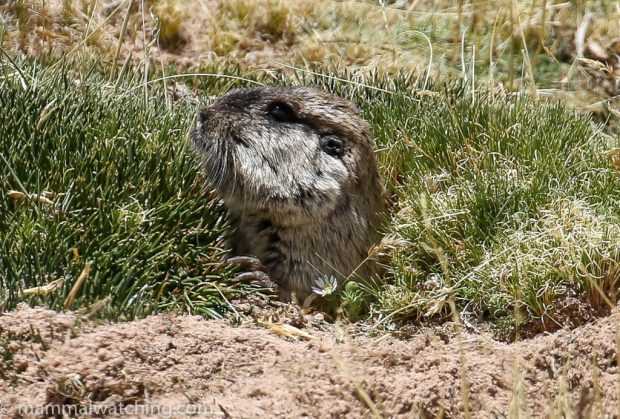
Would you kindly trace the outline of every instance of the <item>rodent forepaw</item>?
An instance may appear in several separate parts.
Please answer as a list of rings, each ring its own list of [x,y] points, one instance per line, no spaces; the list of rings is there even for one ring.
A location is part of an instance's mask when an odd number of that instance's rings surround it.
[[[228,265],[235,265],[242,266],[250,271],[241,273],[235,276],[235,281],[242,282],[251,282],[256,281],[265,287],[270,288],[275,288],[275,284],[268,273],[266,268],[257,258],[249,256],[239,256],[235,257],[231,257],[226,261]]]

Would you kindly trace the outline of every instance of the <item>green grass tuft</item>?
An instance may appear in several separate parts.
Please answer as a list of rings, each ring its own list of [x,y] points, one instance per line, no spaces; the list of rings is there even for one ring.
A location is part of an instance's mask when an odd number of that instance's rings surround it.
[[[380,165],[392,199],[383,252],[388,254],[385,276],[343,293],[345,312],[356,318],[367,312],[402,320],[449,315],[452,302],[462,314],[504,325],[514,323],[516,311],[527,321],[550,316],[570,293],[595,308],[606,304],[598,289],[614,302],[620,272],[620,189],[617,172],[605,151],[617,145],[587,118],[556,103],[534,102],[524,96],[466,89],[460,82],[422,87],[422,80],[406,72],[387,79],[376,72],[343,72],[339,77],[299,71],[293,80],[284,74],[267,74],[257,81],[273,84],[305,84],[328,90],[357,102],[374,128]],[[146,93],[140,83],[144,76],[130,70],[119,83],[108,83],[110,76],[95,65],[88,71],[73,71],[71,66],[42,67],[22,62],[23,79],[12,66],[4,66],[1,83],[0,148],[0,296],[9,307],[24,299],[61,308],[88,260],[93,269],[70,307],[77,308],[110,297],[111,312],[130,316],[165,310],[193,312],[220,317],[235,299],[257,289],[234,283],[219,261],[222,252],[217,239],[226,228],[221,211],[210,194],[200,167],[200,158],[187,141],[196,108],[181,100],[171,105],[161,90],[162,83],[151,83]],[[187,80],[203,95],[212,97],[244,83],[234,79],[205,77]],[[22,291],[61,279],[62,288],[39,295]],[[32,198],[20,200],[11,190],[39,196],[52,191],[53,206]],[[211,73],[227,73],[217,67]]]
[[[225,227],[221,213],[207,188],[199,157],[189,142],[188,133],[192,126],[195,109],[181,102],[169,107],[160,89],[149,89],[148,103],[137,86],[138,74],[130,75],[118,86],[106,82],[107,78],[96,66],[89,71],[76,72],[68,68],[45,69],[32,64],[22,64],[23,79],[7,65],[0,75],[0,139],[0,300],[10,307],[23,300],[60,308],[87,261],[92,261],[92,269],[72,307],[78,307],[109,297],[112,312],[131,316],[164,310],[190,311],[217,318],[228,308],[224,297],[233,298],[247,292],[250,288],[230,283],[227,270],[219,267],[220,253],[216,240]],[[58,279],[63,281],[61,291],[25,297],[22,290],[47,284]],[[50,194],[53,206],[36,199],[19,199],[9,196],[10,189],[28,195]]]
[[[390,235],[397,244],[388,268],[392,282],[374,290],[379,312],[401,318],[432,316],[449,312],[449,300],[455,301],[460,312],[495,321],[514,317],[515,309],[522,311],[526,320],[541,318],[552,311],[570,291],[575,290],[592,305],[600,305],[601,296],[592,288],[592,282],[610,293],[619,279],[620,245],[620,210],[618,174],[604,152],[612,146],[610,138],[599,131],[588,118],[555,103],[535,103],[523,97],[495,97],[487,93],[471,93],[457,86],[439,89],[439,94],[417,95],[410,99],[400,95],[373,101],[366,109],[383,149],[382,160],[395,198]]]

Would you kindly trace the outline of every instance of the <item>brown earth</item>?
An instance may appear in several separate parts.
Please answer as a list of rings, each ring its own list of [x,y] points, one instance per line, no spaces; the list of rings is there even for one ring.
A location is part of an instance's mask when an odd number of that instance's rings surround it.
[[[0,417],[17,417],[59,413],[54,408],[92,409],[68,411],[83,416],[95,416],[133,413],[136,417],[157,416],[185,417],[201,408],[199,417],[374,417],[463,417],[467,407],[474,417],[514,417],[517,412],[535,417],[610,417],[618,413],[617,341],[620,316],[618,312],[587,325],[510,344],[497,342],[488,335],[429,329],[407,339],[359,330],[360,326],[340,326],[324,322],[315,313],[314,326],[305,330],[306,338],[298,333],[286,337],[273,333],[283,327],[244,324],[235,328],[225,321],[212,321],[196,316],[158,315],[127,323],[101,324],[81,319],[73,312],[62,313],[24,306],[0,316],[0,356]]]

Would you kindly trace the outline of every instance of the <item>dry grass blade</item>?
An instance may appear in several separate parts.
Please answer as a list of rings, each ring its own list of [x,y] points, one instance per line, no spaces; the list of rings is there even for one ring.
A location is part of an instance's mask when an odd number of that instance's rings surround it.
[[[316,340],[318,338],[296,327],[289,324],[279,323],[261,322],[262,325],[279,336],[287,337],[296,340],[300,338],[311,340]]]
[[[46,121],[51,117],[53,113],[57,108],[55,105],[56,101],[56,98],[49,103],[45,106],[40,115],[39,122],[38,120],[37,126],[37,130],[41,130],[44,126]]]
[[[50,194],[50,192],[44,192],[41,194],[27,194],[19,191],[13,190],[8,190],[8,196],[16,200],[24,202],[28,200],[33,200],[49,206],[53,206],[54,204],[46,195]]]
[[[23,290],[22,293],[25,297],[40,296],[47,295],[56,291],[62,286],[65,281],[64,278],[60,278],[49,283],[45,285],[36,287],[28,288]]]
[[[89,305],[85,307],[80,307],[77,311],[78,314],[87,318],[90,318],[100,312],[105,308],[109,306],[111,300],[110,297],[106,297]]]
[[[70,292],[65,301],[64,306],[66,309],[70,309],[76,297],[82,286],[90,274],[92,262],[88,261],[85,266],[82,272],[74,284]]]

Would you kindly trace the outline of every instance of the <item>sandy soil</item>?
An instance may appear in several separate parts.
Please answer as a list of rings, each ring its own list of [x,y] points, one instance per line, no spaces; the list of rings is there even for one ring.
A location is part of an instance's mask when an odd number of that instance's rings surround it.
[[[305,330],[309,337],[277,335],[274,328],[251,323],[235,327],[224,321],[209,321],[197,316],[158,315],[131,322],[111,324],[97,324],[79,319],[75,313],[58,313],[44,309],[23,307],[0,316],[0,399],[0,417],[16,417],[55,413],[54,408],[91,409],[78,411],[83,416],[122,413],[141,417],[152,416],[185,417],[193,412],[202,417],[370,417],[378,415],[386,417],[462,417],[467,409],[477,417],[504,417],[518,409],[535,417],[564,414],[579,417],[611,416],[619,412],[616,340],[620,319],[619,312],[581,327],[510,344],[500,343],[485,335],[428,330],[405,340],[388,335],[372,335],[359,329],[323,323]]]

